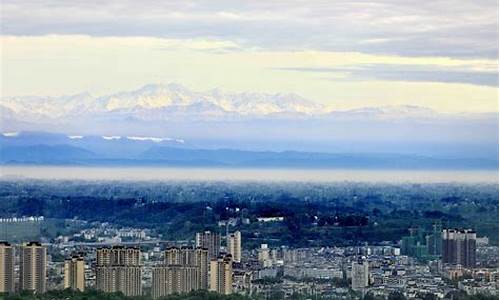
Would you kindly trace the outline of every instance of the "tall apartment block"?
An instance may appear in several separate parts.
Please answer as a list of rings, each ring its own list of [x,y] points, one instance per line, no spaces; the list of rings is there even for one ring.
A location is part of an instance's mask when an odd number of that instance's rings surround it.
[[[260,263],[263,267],[268,267],[272,266],[272,261],[270,255],[270,249],[269,249],[267,244],[261,244],[261,246],[258,250],[258,259]]]
[[[442,263],[459,264],[467,268],[472,268],[476,266],[476,232],[470,229],[444,229],[442,232]]]
[[[164,265],[156,266],[153,270],[152,297],[157,298],[175,293],[185,293],[193,290],[208,289],[208,249],[184,247],[180,248],[176,247],[171,247],[165,250],[164,257]]]
[[[215,233],[210,231],[206,231],[201,233],[196,233],[196,247],[204,248],[208,249],[209,258],[211,259],[213,258],[217,258],[219,254],[220,250],[221,242],[221,238],[219,233]]]
[[[426,240],[427,250],[428,254],[433,255],[441,255],[442,253],[442,228],[441,224],[434,224],[433,227],[433,232],[430,234],[426,236]]]
[[[14,272],[15,256],[15,252],[13,246],[6,242],[0,241],[0,293],[11,293],[15,292],[15,276]]]
[[[165,250],[164,263],[165,266],[173,265],[190,266],[194,266],[199,268],[199,277],[200,275],[199,284],[200,286],[196,289],[203,289],[208,290],[208,282],[209,260],[208,249],[199,247],[195,248],[187,247],[171,247]]]
[[[42,246],[40,242],[30,242],[20,247],[20,279],[19,284],[20,290],[25,290],[32,291],[36,293],[44,293],[46,290],[46,269],[47,259],[46,248]]]
[[[132,247],[114,246],[110,248],[101,248],[97,250],[96,273],[96,289],[106,292],[121,292],[127,296],[137,296],[142,295],[142,284],[141,286],[142,276],[141,253],[140,248]]]
[[[360,290],[366,287],[368,287],[369,283],[369,267],[368,262],[366,259],[360,258],[359,259],[352,262],[351,276],[352,278],[352,284],[351,286],[353,290]]]
[[[225,255],[221,255],[217,258],[211,260],[210,265],[210,290],[218,293],[227,295],[232,293],[233,288],[232,286],[233,280],[232,257],[229,253]]]
[[[74,290],[84,291],[85,287],[85,263],[83,257],[79,256],[73,256],[65,260],[64,265],[64,288],[66,289],[68,288]]]
[[[228,240],[228,249],[229,253],[233,256],[233,261],[238,263],[241,262],[241,231],[237,231],[229,235]]]
[[[172,266],[157,266],[153,268],[152,297],[155,299],[168,295],[176,293],[186,293],[198,289],[199,285],[199,268],[191,266],[170,265]]]

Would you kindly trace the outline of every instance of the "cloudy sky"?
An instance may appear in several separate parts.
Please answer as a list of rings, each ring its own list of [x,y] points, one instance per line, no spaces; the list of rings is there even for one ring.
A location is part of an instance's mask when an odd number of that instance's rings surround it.
[[[96,96],[123,90],[131,90],[146,84],[175,82],[196,90],[221,89],[232,92],[292,92],[335,109],[349,109],[369,106],[416,105],[431,108],[439,112],[494,112],[498,110],[498,0],[457,1],[408,1],[404,0],[364,1],[139,1],[132,0],[114,1],[29,1],[3,0],[1,14],[2,75],[1,96],[76,94],[86,90]]]

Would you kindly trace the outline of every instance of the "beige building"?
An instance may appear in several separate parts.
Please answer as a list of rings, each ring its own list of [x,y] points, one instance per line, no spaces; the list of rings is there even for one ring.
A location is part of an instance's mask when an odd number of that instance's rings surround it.
[[[208,249],[199,247],[195,248],[185,247],[181,247],[181,260],[180,264],[186,266],[194,266],[199,268],[198,277],[199,275],[199,285],[198,289],[208,290],[208,284],[209,262],[209,258]]]
[[[140,249],[133,247],[114,246],[111,248],[101,248],[97,250],[96,275],[96,289],[106,292],[121,292],[127,296],[137,296],[142,295],[142,276],[141,253]]]
[[[176,293],[186,293],[194,290],[198,290],[200,285],[199,268],[194,266],[170,265],[161,265],[153,268],[152,297],[155,299]]]
[[[210,263],[210,290],[218,293],[227,295],[232,293],[233,289],[232,285],[233,281],[232,256],[229,254],[225,255],[221,255],[216,259],[212,259]]]
[[[358,259],[352,262],[351,277],[352,282],[351,286],[353,290],[361,290],[369,286],[369,265],[367,260],[363,258]]]
[[[14,247],[8,243],[0,241],[0,293],[11,293],[15,292],[15,278],[14,272],[15,254]]]
[[[204,248],[200,248],[182,247],[181,248],[175,247],[171,247],[165,250],[164,263],[166,266],[173,265],[190,266],[194,266],[199,268],[199,289],[203,289],[208,290],[208,279],[209,265],[208,250]]]
[[[215,233],[210,231],[204,231],[206,232],[196,233],[196,247],[209,249],[208,250],[209,257],[210,259],[215,258],[217,258],[219,254],[220,250],[221,242],[221,238],[219,233]]]
[[[204,290],[208,290],[209,286],[208,287],[209,281],[209,257],[208,250],[204,248],[195,248],[190,260],[190,265],[194,265],[198,267],[199,267],[199,275],[200,289]]]
[[[164,259],[164,264],[153,268],[153,274],[152,293],[154,298],[158,298],[164,296],[174,293],[188,292],[193,290],[208,289],[208,250],[203,248],[177,247],[171,247],[165,250]]]
[[[233,258],[233,261],[238,263],[241,262],[241,231],[237,231],[232,234],[229,235],[228,242],[228,249]]]
[[[267,244],[261,244],[261,246],[258,250],[258,259],[260,263],[263,267],[268,267],[272,266],[273,262],[270,256],[270,249],[269,249]]]
[[[181,265],[181,261],[183,260],[181,257],[181,248],[177,247],[168,247],[164,252],[164,264],[167,265]]]
[[[44,293],[46,290],[46,269],[47,259],[46,248],[42,246],[40,242],[30,242],[20,247],[20,279],[19,284],[20,290],[25,290],[32,291],[36,293]]]
[[[85,287],[85,263],[83,257],[79,256],[73,256],[73,257],[66,259],[64,265],[64,289],[71,288],[69,289],[84,291]]]

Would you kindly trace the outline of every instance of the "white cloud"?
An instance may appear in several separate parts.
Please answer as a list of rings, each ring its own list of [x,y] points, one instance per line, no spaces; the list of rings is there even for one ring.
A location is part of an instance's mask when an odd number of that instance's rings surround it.
[[[70,34],[86,34],[94,36],[145,36],[175,39],[210,39],[240,41],[247,47],[257,47],[262,49],[347,51],[412,56],[488,57],[496,58],[498,54],[498,0],[474,1],[445,0],[441,1],[411,1],[389,0],[367,1],[255,1],[251,2],[233,1],[176,1],[167,2],[145,1],[64,2],[52,0],[36,1],[25,1],[5,0],[2,4],[5,34],[23,35]]]
[[[194,90],[208,90],[216,87],[231,92],[245,91],[275,93],[288,92],[297,94],[336,109],[349,109],[366,106],[389,105],[419,105],[446,112],[481,112],[498,110],[496,87],[476,86],[469,84],[482,82],[463,79],[466,74],[478,75],[497,72],[498,60],[483,58],[472,59],[441,57],[417,57],[310,50],[298,51],[271,51],[263,49],[248,49],[236,42],[220,40],[178,40],[144,37],[104,37],[52,35],[48,36],[3,36],[2,91],[3,96],[17,96],[25,94],[48,95],[74,94],[86,90],[95,95],[110,94],[120,90],[128,90],[151,83],[179,82]],[[413,70],[426,71],[451,69],[464,75],[453,82],[442,82],[441,78],[428,76],[415,82],[401,81],[384,73],[373,72],[361,82],[356,78],[350,78],[349,70],[331,75],[314,72],[280,72],[275,69],[326,68],[339,69],[346,68],[363,69],[375,65],[383,69],[409,72]]]

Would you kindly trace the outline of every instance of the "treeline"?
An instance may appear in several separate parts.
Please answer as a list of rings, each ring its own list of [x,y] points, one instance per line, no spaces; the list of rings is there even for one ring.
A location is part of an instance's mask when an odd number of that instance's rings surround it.
[[[105,293],[100,291],[90,290],[83,292],[68,290],[59,290],[49,291],[43,294],[35,294],[28,292],[23,292],[19,294],[11,295],[0,295],[0,299],[9,300],[152,300],[152,298],[148,296],[127,297],[121,293]],[[228,295],[222,295],[212,292],[200,290],[201,291],[194,291],[187,294],[177,295],[171,295],[160,299],[162,300],[250,300],[251,298],[241,295],[236,294]]]
[[[473,295],[469,295],[462,291],[452,291],[445,296],[445,299],[462,300],[497,300],[498,296],[479,294]],[[380,296],[375,296],[369,292],[361,299],[364,300],[407,300],[403,293],[398,291],[394,291],[389,294],[387,298]],[[421,293],[417,295],[416,299],[427,300],[438,300],[439,298],[435,295],[431,293]]]
[[[240,224],[239,227],[248,246],[269,240],[275,240],[277,244],[299,247],[351,244],[355,241],[362,242],[396,241],[406,234],[409,226],[418,226],[429,230],[434,222],[439,221],[445,226],[475,228],[480,236],[486,235],[494,245],[498,243],[498,187],[494,185],[403,185],[347,184],[272,184],[196,183],[146,183],[127,184],[116,182],[111,183],[67,182],[60,184],[49,182],[0,182],[0,217],[27,216],[43,216],[54,219],[76,219],[89,221],[108,222],[116,225],[154,229],[166,239],[191,239],[195,232],[202,230],[215,230],[218,221],[232,218],[249,219],[251,224]],[[284,217],[284,222],[264,224],[256,222],[258,217],[277,217]],[[42,231],[48,237],[67,233],[65,226],[54,226],[53,230]]]
[[[67,290],[55,290],[42,294],[35,294],[31,292],[23,292],[19,294],[0,294],[0,299],[5,300],[153,300],[150,296],[144,296],[128,297],[120,293],[106,293],[94,290],[88,290],[83,292],[66,289]],[[270,295],[266,295],[246,296],[237,294],[223,295],[203,290],[190,292],[186,294],[176,294],[160,298],[160,300],[261,300],[265,299],[284,300],[285,296],[283,292],[279,290],[273,290]],[[468,295],[461,291],[454,291],[446,296],[447,299],[464,300],[497,300],[498,296],[480,294],[474,295]],[[377,300],[383,300],[386,298],[379,296],[375,296],[368,292],[363,298],[361,295],[352,294],[347,299]],[[408,299],[400,292],[396,291],[389,294],[387,300],[404,300]],[[311,295],[295,293],[290,296],[286,299],[300,300],[311,299]],[[419,299],[426,300],[439,300],[436,296],[430,293],[426,293],[418,296]],[[322,300],[331,299],[336,299],[336,296],[318,295],[314,295],[314,299]]]

